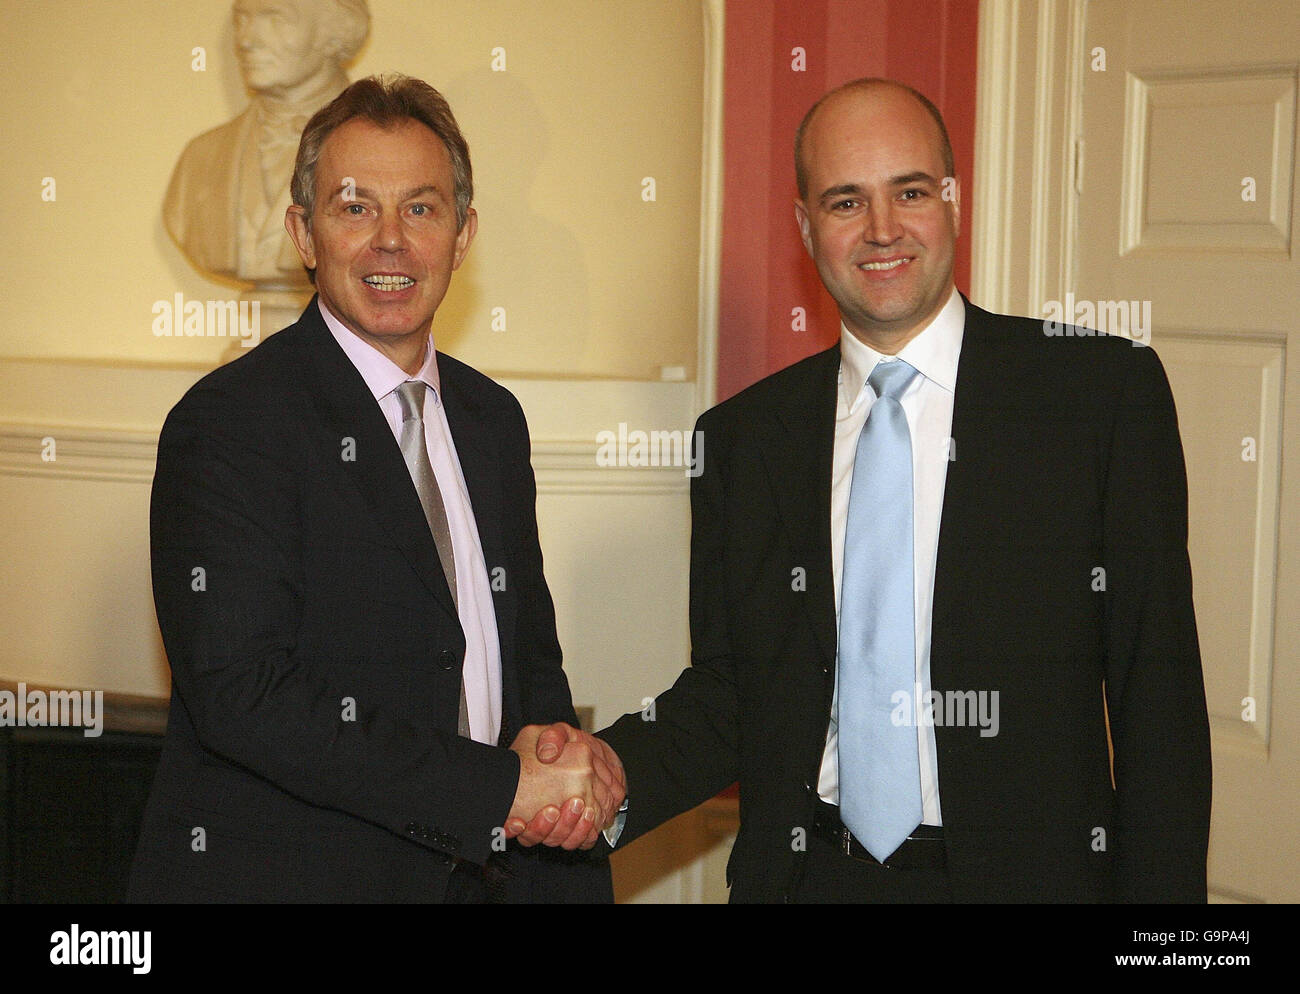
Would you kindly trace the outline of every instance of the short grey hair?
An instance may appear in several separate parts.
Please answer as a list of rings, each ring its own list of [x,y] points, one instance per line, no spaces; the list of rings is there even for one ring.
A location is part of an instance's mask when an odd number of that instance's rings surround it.
[[[290,187],[292,202],[304,209],[310,226],[314,208],[316,167],[324,140],[337,128],[353,118],[364,118],[383,128],[393,127],[408,119],[424,124],[442,141],[448,152],[453,171],[455,208],[458,230],[464,229],[473,195],[472,169],[468,147],[447,101],[437,90],[422,80],[399,74],[370,76],[354,82],[309,120],[301,137]]]

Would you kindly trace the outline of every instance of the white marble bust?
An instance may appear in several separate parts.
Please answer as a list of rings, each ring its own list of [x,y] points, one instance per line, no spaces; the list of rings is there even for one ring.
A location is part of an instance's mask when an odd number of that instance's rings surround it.
[[[349,84],[342,67],[354,57],[368,34],[369,14],[366,0],[237,0],[233,5],[234,34],[241,75],[251,95],[249,106],[233,120],[191,139],[175,166],[164,202],[163,217],[168,233],[195,266],[206,274],[237,280],[271,290],[309,292],[309,282],[284,228],[283,217],[290,202],[289,182],[301,133],[309,117]]]

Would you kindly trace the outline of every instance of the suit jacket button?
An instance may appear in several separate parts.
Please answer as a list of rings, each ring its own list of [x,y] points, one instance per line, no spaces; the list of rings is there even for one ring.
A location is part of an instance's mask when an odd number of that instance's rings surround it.
[[[442,669],[448,672],[456,667],[456,658],[454,653],[449,649],[443,649],[439,655],[439,662]]]

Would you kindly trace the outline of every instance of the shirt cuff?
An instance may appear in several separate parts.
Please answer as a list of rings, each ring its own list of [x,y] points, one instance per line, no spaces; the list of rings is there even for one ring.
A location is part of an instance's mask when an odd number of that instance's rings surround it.
[[[602,833],[607,843],[611,849],[616,848],[618,840],[625,826],[627,809],[627,802],[626,799],[620,809],[615,820],[608,828],[604,829]]]

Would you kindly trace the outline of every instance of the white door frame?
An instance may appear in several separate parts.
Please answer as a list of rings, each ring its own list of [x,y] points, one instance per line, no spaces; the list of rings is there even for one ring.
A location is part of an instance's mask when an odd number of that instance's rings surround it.
[[[1081,131],[1083,74],[1089,70],[1087,53],[1083,52],[1086,0],[982,0],[979,15],[971,295],[973,302],[994,312],[1041,316],[1046,300],[1061,300],[1073,286],[1077,225],[1076,192],[1082,180],[1083,154]]]

